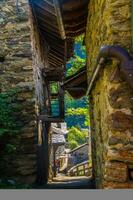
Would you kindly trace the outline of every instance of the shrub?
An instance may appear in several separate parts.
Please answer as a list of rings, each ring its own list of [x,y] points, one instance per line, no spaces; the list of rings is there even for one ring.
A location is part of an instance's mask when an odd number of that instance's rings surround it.
[[[13,136],[18,137],[18,133],[21,127],[17,119],[20,111],[21,111],[22,107],[22,106],[17,104],[17,93],[19,92],[17,88],[13,88],[15,89],[11,89],[5,92],[0,93],[0,152],[3,153],[15,153],[16,151],[16,146],[12,145],[14,144],[9,144],[11,143],[10,140],[12,137]]]
[[[73,128],[69,129],[68,138],[68,142],[70,146],[71,150],[72,149],[76,147],[85,143],[86,142],[86,138],[88,134],[88,132],[86,131],[81,131],[79,128],[75,127],[71,127]]]
[[[18,131],[20,126],[19,125],[16,119],[15,114],[16,113],[20,111],[20,106],[16,104],[16,96],[18,91],[19,90],[15,89],[8,90],[10,91],[0,93],[0,136],[2,136],[12,134],[16,134]]]

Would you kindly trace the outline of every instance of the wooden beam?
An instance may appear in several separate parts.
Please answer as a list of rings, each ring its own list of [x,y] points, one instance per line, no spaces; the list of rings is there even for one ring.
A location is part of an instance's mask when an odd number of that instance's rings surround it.
[[[58,117],[50,117],[46,115],[40,115],[39,114],[38,119],[44,122],[54,122],[52,123],[56,122],[54,123],[58,122],[56,123],[60,122],[64,122],[64,119],[62,119]]]
[[[40,22],[40,24],[44,24],[44,23],[48,25],[49,26],[56,28],[58,27],[58,25],[56,21],[47,20],[49,19],[42,17],[44,16],[39,15],[38,18],[38,19]]]
[[[49,42],[49,46],[55,46],[56,48],[63,49],[64,48],[64,44],[59,43],[59,41],[51,41],[49,37],[45,37],[47,38]]]
[[[58,69],[54,70],[53,72],[53,70],[46,72],[44,72],[46,76],[46,79],[49,81],[56,81],[56,82],[60,81],[61,82],[63,78],[63,71],[62,71]]]
[[[65,33],[70,34],[75,34],[76,35],[85,31],[86,29],[85,25],[84,27],[81,28],[76,30],[69,30]]]
[[[74,24],[72,23],[76,24],[82,21],[87,21],[88,12],[87,14],[86,12],[86,14],[80,17],[80,21],[79,18],[73,18],[73,20],[70,19],[72,18],[68,19],[70,18],[66,19],[64,17],[64,24],[69,25],[70,24]]]
[[[34,5],[35,13],[36,11],[36,16],[40,16],[40,15],[51,20],[56,20],[56,15],[52,14],[45,10],[41,8],[39,8],[39,7]]]
[[[67,32],[67,38],[73,38],[78,36],[86,32],[84,31],[86,30],[84,27],[83,29],[79,31],[72,32],[68,31],[70,32]]]
[[[86,26],[86,22],[83,23],[83,24],[73,27],[65,27],[67,33],[68,32],[71,31],[69,32],[74,32],[82,30],[84,28],[85,30]]]
[[[79,18],[78,20],[80,21],[81,20],[79,19],[85,15],[88,15],[88,10],[83,10],[81,11],[80,9],[72,12],[70,11],[65,11],[63,12],[64,20],[69,20],[69,19],[73,20],[77,18]]]
[[[55,40],[55,38],[58,39],[59,38],[59,34],[58,34],[54,32],[50,32],[46,29],[43,28],[45,27],[39,26],[40,30],[45,34],[52,35],[50,36],[54,37]]]
[[[52,4],[49,0],[42,0],[51,6],[53,6],[53,2]]]
[[[52,60],[53,61],[49,61],[49,64],[54,67],[55,71],[57,67],[57,66],[61,65],[60,66],[62,65],[58,63]]]
[[[59,64],[54,62],[53,60],[48,62],[50,63],[49,64],[54,67],[55,70]]]
[[[53,0],[53,1],[55,7],[55,11],[57,16],[57,20],[60,32],[61,37],[64,41],[66,38],[65,31],[63,21],[61,12],[59,2],[58,0]]]
[[[53,32],[59,35],[59,30],[57,28],[50,26],[46,25],[48,24],[42,23],[39,22],[38,24],[40,28],[41,26],[41,29],[45,31],[46,29],[48,32],[52,32],[53,34]]]
[[[56,16],[56,13],[54,11],[54,7],[50,7],[46,6],[46,5],[42,7],[43,6],[39,4],[41,3],[34,2],[35,7],[37,7],[41,10],[43,11],[41,12],[47,12],[52,15],[55,16]]]
[[[84,18],[82,21],[82,18],[79,22],[79,19],[77,22],[73,21],[71,22],[73,23],[69,23],[65,24],[65,29],[73,27],[72,28],[74,27],[81,26],[84,24],[86,24],[86,20]]]
[[[60,49],[60,50],[53,46],[51,46],[50,51],[48,51],[58,56],[60,56],[61,59],[61,56],[64,60],[64,51],[62,55],[61,51],[62,53],[62,49]]]
[[[60,53],[58,55],[61,59],[64,55],[64,45],[61,47],[57,45],[58,46],[54,45],[56,44],[52,45],[52,42],[51,44],[50,47],[51,45],[50,52],[52,50],[54,52]],[[58,44],[58,39],[57,42]]]
[[[65,91],[66,90],[70,91],[68,90],[73,91],[85,91],[86,93],[86,88],[80,87],[65,87]]]
[[[65,45],[61,43],[64,41],[60,39],[59,36],[56,36],[56,38],[54,37],[55,36],[50,33],[46,31],[43,31],[45,34],[45,38],[49,41],[49,45],[52,46],[56,43],[60,44],[58,45],[63,45],[63,46]],[[45,32],[46,32],[47,33],[45,33]],[[62,48],[63,48],[63,47],[62,46]]]
[[[62,6],[63,10],[67,11],[71,11],[69,10],[73,11],[78,8],[82,9],[84,7],[85,9],[85,5],[87,9],[88,1],[89,0],[78,0],[74,1],[76,0],[71,1],[73,0],[64,2]]]
[[[56,60],[60,63],[62,64],[62,59],[61,59],[53,54],[51,53],[48,55],[49,59],[55,58],[53,59]]]

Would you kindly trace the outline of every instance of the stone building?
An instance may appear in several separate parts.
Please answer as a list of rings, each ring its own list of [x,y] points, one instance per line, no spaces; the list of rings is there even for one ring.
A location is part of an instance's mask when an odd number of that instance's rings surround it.
[[[65,137],[67,130],[63,130],[64,126],[63,128],[63,123],[59,124],[52,124],[51,127],[52,132],[51,145],[52,145],[51,149],[51,153],[50,162],[52,166],[53,176],[56,176],[57,170],[57,163],[59,160],[60,156],[64,153],[66,144],[66,140]]]
[[[36,180],[40,183],[48,182],[50,172],[49,163],[51,141],[51,123],[60,122],[64,121],[64,89],[68,91],[74,98],[78,98],[87,93],[90,100],[91,134],[93,173],[97,188],[133,188],[133,99],[132,95],[133,83],[133,73],[132,50],[133,52],[132,35],[133,30],[132,23],[132,0],[85,0],[81,1],[69,0],[38,0],[0,0],[0,7],[0,93],[6,92],[12,89],[14,90],[13,97],[11,104],[15,108],[19,106],[19,111],[13,114],[15,120],[19,125],[19,134],[14,137],[9,137],[10,133],[6,139],[11,144],[15,145],[16,153],[10,155],[6,152],[1,156],[0,165],[0,178],[5,177],[11,178],[23,183],[32,183]],[[73,50],[74,38],[85,32],[85,43],[87,50],[87,66],[74,76],[66,80],[64,72],[66,63],[73,54]],[[57,117],[51,115],[51,103],[54,99],[58,99],[59,103],[59,112]],[[58,83],[58,92],[54,95],[50,89],[52,82]],[[100,50],[103,45],[105,47]]]
[[[103,64],[104,67],[99,74],[89,94],[91,110],[92,154],[94,174],[97,188],[133,188],[133,141],[132,132],[133,134],[133,104],[132,87],[127,83],[127,79],[124,79],[122,72],[119,56],[109,55],[108,53],[107,59],[114,57],[110,62]],[[132,57],[132,33],[133,29],[131,21],[131,6],[132,0],[95,0],[97,1],[90,0],[88,7],[89,12],[87,21],[86,36],[87,58],[87,79],[89,84],[90,82],[91,76],[96,64],[96,60],[99,54],[100,48],[105,45],[117,45],[124,48]],[[132,63],[130,68],[132,71]],[[129,76],[133,75],[129,69],[131,73]]]
[[[57,149],[55,153],[56,154],[56,158],[58,158],[64,153],[66,146],[66,139],[68,132],[66,125],[66,123],[61,123],[57,124],[53,124],[50,126],[52,126],[51,130],[52,128],[52,146],[55,145],[57,145]]]
[[[9,133],[4,139],[0,138],[0,140],[4,146],[4,140],[11,145],[12,145],[15,150],[13,153],[5,152],[4,155],[0,155],[0,179],[5,178],[13,179],[21,183],[31,183],[35,181],[36,177],[36,160],[35,133],[35,108],[34,110],[35,104],[34,85],[33,81],[32,58],[31,47],[30,32],[28,14],[28,2],[25,0],[21,0],[17,2],[16,0],[4,0],[0,2],[0,90],[1,94],[13,91],[13,100],[11,100],[10,105],[15,106],[11,109],[16,112],[11,114],[14,119],[19,125],[19,130],[17,134],[13,135],[11,129]],[[2,113],[5,120],[11,120],[6,118],[6,114]],[[15,108],[19,106],[19,110],[15,111]],[[1,112],[3,110],[0,108]]]

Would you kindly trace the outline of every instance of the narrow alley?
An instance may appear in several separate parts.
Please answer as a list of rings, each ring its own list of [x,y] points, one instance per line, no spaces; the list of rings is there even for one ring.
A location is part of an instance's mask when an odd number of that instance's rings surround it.
[[[31,187],[35,189],[133,189],[133,0],[40,0],[0,0],[0,188],[11,187],[16,188],[19,184],[20,188]]]
[[[69,177],[61,175],[59,175],[59,177],[54,178],[52,182],[47,184],[48,185],[42,186],[44,185],[36,187],[34,188],[36,189],[95,189],[95,185],[94,180],[90,179],[92,178],[86,177]]]

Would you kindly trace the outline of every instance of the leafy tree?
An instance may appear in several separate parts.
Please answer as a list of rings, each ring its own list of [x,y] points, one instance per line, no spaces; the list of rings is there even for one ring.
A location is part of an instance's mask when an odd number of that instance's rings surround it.
[[[80,127],[84,128],[88,126],[89,124],[88,104],[86,96],[83,98],[78,100],[74,100],[70,97],[67,95],[65,98],[65,103],[66,117],[66,121],[68,125],[68,127],[72,127],[72,125],[77,125]],[[66,69],[67,67],[67,76],[70,76],[78,71],[78,70],[86,65],[86,50],[84,44],[83,46],[84,35],[79,35],[75,40],[74,51],[74,55],[67,64]]]
[[[85,118],[84,126],[85,124],[85,126],[89,126],[90,124],[90,119],[88,109],[88,107],[80,108],[81,107],[74,109],[75,108],[71,108],[67,109],[67,115],[70,116],[84,116]]]
[[[67,70],[67,76],[70,76],[75,73],[80,69],[84,67],[86,63],[86,60],[85,59],[80,57],[81,56],[76,55],[72,58],[71,58],[69,62],[71,66],[71,68]]]
[[[18,90],[16,89],[15,89],[8,90],[10,91],[0,93],[0,136],[7,134],[12,133],[12,134],[17,132],[19,128],[19,125],[16,119],[15,114],[16,113],[20,111],[21,107],[20,105],[16,104],[16,102],[15,101]]]
[[[86,65],[86,49],[84,45],[83,44],[84,35],[82,35],[78,37],[75,40],[74,51],[74,55],[69,61],[67,64],[66,69],[67,67],[67,72],[66,76],[70,76],[78,71],[78,70]]]
[[[68,128],[71,128],[73,126],[78,126],[80,128],[87,128],[89,124],[88,125],[87,118],[89,118],[89,116],[88,112],[89,108],[88,105],[89,105],[88,101],[86,97],[84,97],[80,99],[76,100],[71,97],[67,95],[65,97],[65,112],[66,110],[65,120],[68,126]],[[81,113],[77,115],[77,110],[81,108],[86,109],[86,113],[84,112]],[[75,109],[75,113],[74,111]],[[88,120],[89,122],[89,119]]]
[[[14,144],[10,144],[11,141],[10,140],[12,137],[13,136],[16,138],[20,137],[19,136],[19,134],[18,134],[20,130],[22,125],[20,123],[17,119],[20,114],[21,108],[22,110],[22,105],[21,105],[16,102],[17,94],[20,91],[16,88],[13,89],[11,89],[5,92],[0,93],[0,149],[1,157],[3,153],[5,153],[12,154],[16,152],[17,146],[20,144],[15,143],[15,146]]]
[[[71,150],[76,149],[74,148],[78,147],[78,144],[75,140],[71,140],[69,143],[69,146]]]
[[[76,147],[85,143],[86,142],[86,138],[88,134],[88,132],[86,131],[81,131],[79,128],[75,127],[71,127],[73,128],[69,129],[68,138],[68,142],[70,146],[71,150],[72,149]]]

